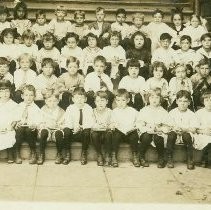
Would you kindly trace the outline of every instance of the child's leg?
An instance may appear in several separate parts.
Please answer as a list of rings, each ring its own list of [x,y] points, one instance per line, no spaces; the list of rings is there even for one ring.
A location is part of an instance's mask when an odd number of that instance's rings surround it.
[[[70,150],[71,140],[72,142],[73,131],[69,128],[65,128],[63,129],[64,135],[64,144],[65,154],[66,152],[65,157],[63,161],[63,164],[67,165],[70,161]],[[57,164],[57,161],[56,162]]]
[[[202,152],[201,165],[199,166],[206,168],[208,165],[208,156],[209,152],[211,149],[211,143],[207,144],[202,150]]]
[[[153,135],[151,134],[149,134],[146,132],[142,134],[140,138],[141,139],[140,150],[140,164],[145,167],[148,167],[149,165],[145,160],[145,154],[148,148],[153,140]]]
[[[167,143],[167,159],[168,157],[167,163],[167,167],[169,168],[173,168],[174,166],[173,160],[173,156],[174,148],[177,137],[177,136],[176,132],[172,131],[168,134]]]
[[[90,142],[90,129],[85,129],[81,131],[81,137],[82,147],[81,160],[81,164],[83,165],[87,164],[87,152]]]
[[[8,161],[7,161],[10,165],[10,163],[14,163],[14,150],[12,146],[11,148],[7,148]]]
[[[182,134],[182,139],[187,149],[187,168],[191,170],[194,169],[193,154],[193,145],[192,138],[190,134],[185,132],[185,133]]]
[[[138,143],[139,137],[137,131],[132,131],[134,132],[129,133],[126,137],[129,141],[131,148],[133,156],[133,160],[132,161],[135,167],[140,167],[140,163],[138,155]]]
[[[110,166],[111,164],[111,159],[112,143],[112,133],[111,131],[107,131],[105,132],[104,133],[104,142],[105,158],[105,166]]]
[[[47,129],[43,129],[40,131],[39,142],[39,156],[37,162],[37,164],[41,165],[42,164],[43,164],[45,157],[45,150],[47,142],[48,134],[49,136],[49,131]]]
[[[64,146],[63,132],[61,130],[57,130],[55,133],[55,137],[57,150],[57,157],[55,163],[57,164],[61,164],[62,162],[62,150]]]
[[[158,168],[163,168],[165,167],[164,158],[164,141],[163,137],[156,135],[154,135],[154,142],[156,146],[156,149],[158,153]]]
[[[16,142],[14,148],[15,146],[16,158],[15,160],[16,164],[21,164],[22,162],[20,154],[20,149],[22,144],[25,139],[25,128],[21,127],[17,129],[16,132],[16,137],[15,135],[16,139]]]

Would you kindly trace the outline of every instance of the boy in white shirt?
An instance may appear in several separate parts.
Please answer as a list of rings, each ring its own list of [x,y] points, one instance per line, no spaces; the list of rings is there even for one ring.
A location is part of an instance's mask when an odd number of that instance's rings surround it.
[[[87,103],[94,108],[95,107],[94,98],[94,93],[95,93],[100,90],[105,91],[108,95],[108,107],[111,108],[112,106],[114,96],[113,95],[113,85],[109,76],[104,73],[104,72],[106,68],[106,59],[102,56],[97,56],[94,60],[94,72],[88,74],[85,79],[84,88],[87,93]]]
[[[112,147],[112,160],[111,165],[114,167],[118,167],[118,162],[117,157],[120,143],[123,139],[131,145],[132,155],[133,153],[132,161],[135,167],[140,167],[140,164],[138,156],[138,142],[139,138],[138,133],[136,127],[136,120],[138,112],[133,108],[128,106],[127,104],[128,104],[130,100],[130,96],[126,89],[118,89],[116,95],[115,94],[115,99],[117,107],[111,111],[111,129],[113,130]]]
[[[167,167],[170,168],[174,168],[173,157],[174,146],[178,136],[180,136],[182,141],[185,145],[187,149],[187,167],[189,170],[193,170],[194,168],[193,153],[193,141],[192,136],[196,133],[196,129],[198,126],[196,115],[192,111],[187,108],[190,104],[191,100],[191,93],[185,90],[180,90],[176,95],[176,102],[178,106],[178,107],[170,111],[169,114],[171,121],[169,125],[171,126],[171,131],[168,135],[167,144],[167,154],[168,158]]]
[[[18,165],[22,163],[21,155],[20,157],[20,152],[21,146],[24,141],[27,141],[29,145],[31,152],[29,163],[32,164],[36,164],[37,159],[36,150],[37,133],[37,129],[41,122],[41,112],[39,108],[34,102],[35,97],[36,93],[34,86],[30,85],[26,85],[23,89],[23,95],[22,93],[23,102],[18,105],[17,112],[19,116],[18,117],[19,121],[16,126],[16,142],[15,146],[16,152],[16,157],[15,161]]]
[[[81,164],[83,165],[87,164],[87,151],[89,146],[90,138],[90,131],[94,124],[94,118],[93,109],[87,104],[86,103],[86,93],[84,89],[80,87],[76,88],[75,88],[73,92],[73,96],[72,101],[73,99],[74,104],[69,106],[66,111],[64,115],[64,130],[63,128],[64,136],[64,147],[66,151],[66,156],[63,161],[63,164],[67,165],[70,161],[70,145],[72,141],[79,141],[82,143]]]

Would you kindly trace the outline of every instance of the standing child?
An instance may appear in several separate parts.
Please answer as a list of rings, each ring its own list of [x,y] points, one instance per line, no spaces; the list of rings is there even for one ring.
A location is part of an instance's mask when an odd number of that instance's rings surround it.
[[[9,16],[10,15],[9,12],[8,8],[5,6],[0,6],[0,33],[6,28],[10,28],[10,23],[11,22],[7,21],[7,19]]]
[[[15,146],[16,152],[16,157],[15,161],[17,165],[22,163],[21,155],[20,157],[20,152],[21,146],[24,141],[28,142],[31,152],[29,163],[32,164],[36,164],[37,158],[36,149],[37,133],[37,129],[41,122],[41,112],[39,108],[34,102],[35,97],[36,93],[34,86],[30,85],[26,85],[23,89],[23,95],[22,93],[23,102],[18,105],[18,107],[17,111],[19,114],[19,121],[16,126],[16,142]]]
[[[95,93],[100,90],[105,91],[108,95],[108,107],[111,108],[112,108],[113,98],[113,85],[109,76],[104,73],[106,66],[106,59],[102,56],[97,56],[94,60],[94,72],[90,73],[85,77],[84,88],[86,90],[87,94],[87,102],[90,106],[94,108],[95,107],[94,98],[94,93]]]
[[[111,131],[109,127],[110,125],[111,111],[107,106],[108,100],[108,96],[106,92],[102,91],[98,91],[95,96],[95,101],[96,107],[94,110],[94,114],[95,122],[92,128],[91,135],[92,142],[97,153],[97,165],[102,167],[105,163],[105,166],[110,166],[111,164],[111,147],[112,135]],[[103,157],[102,150],[102,145],[104,145],[105,153],[105,158]]]
[[[43,106],[41,110],[42,114],[42,121],[40,125],[39,126],[39,130],[38,139],[40,144],[39,145],[39,154],[37,162],[38,165],[42,165],[45,160],[45,151],[46,145],[48,141],[52,141],[56,143],[57,151],[57,157],[55,163],[57,164],[61,164],[62,160],[63,139],[63,134],[62,127],[64,119],[63,117],[64,113],[64,110],[63,110],[58,106],[59,100],[58,96],[55,95],[52,90],[52,95],[51,95],[45,99],[45,105]]]
[[[0,81],[0,117],[1,115],[0,122],[0,150],[2,150],[7,149],[8,157],[8,163],[12,163],[14,162],[13,145],[14,145],[16,141],[15,136],[15,132],[14,128],[17,120],[16,118],[17,104],[13,101],[10,99],[11,91],[11,87],[12,89],[11,83],[7,80],[3,81]]]
[[[144,106],[144,101],[143,99],[145,87],[145,80],[143,77],[139,76],[140,66],[140,64],[138,60],[132,59],[128,61],[126,67],[127,70],[129,75],[126,76],[122,78],[119,84],[118,89],[126,89],[130,94],[130,103],[129,101],[128,105],[134,108],[138,111]]]
[[[187,149],[187,168],[190,170],[194,169],[193,152],[193,138],[192,140],[193,135],[196,131],[197,126],[197,122],[196,115],[191,111],[188,108],[191,102],[191,93],[185,90],[180,90],[176,95],[176,102],[178,106],[178,107],[174,109],[169,112],[169,115],[171,119],[171,123],[169,124],[172,128],[170,133],[168,134],[167,145],[167,154],[168,158],[167,167],[170,168],[174,168],[173,157],[174,146],[178,135],[180,136],[182,141],[185,145]]]
[[[197,150],[202,150],[201,165],[201,167],[205,167],[204,168],[208,167],[208,155],[210,151],[211,153],[211,91],[209,90],[210,91],[205,91],[202,95],[203,105],[204,103],[204,108],[201,109],[196,112],[196,115],[199,123],[199,127],[197,129],[197,135],[194,136],[194,144]]]
[[[67,165],[70,161],[70,144],[75,140],[80,141],[82,144],[81,160],[81,164],[83,165],[87,164],[87,151],[89,146],[90,140],[90,131],[93,126],[94,122],[94,116],[92,108],[87,104],[86,103],[86,93],[84,89],[79,87],[73,91],[73,100],[74,104],[69,106],[66,111],[64,117],[65,118],[63,131],[64,133],[64,144],[66,155],[64,159],[63,164]]]
[[[149,165],[148,163],[145,159],[145,154],[148,148],[152,142],[155,144],[157,152],[158,152],[158,163],[157,167],[159,168],[163,168],[165,167],[164,156],[164,144],[166,135],[169,131],[169,127],[167,126],[169,122],[169,118],[168,113],[161,105],[162,96],[161,95],[161,91],[160,87],[155,89],[150,91],[148,95],[149,105],[140,110],[138,117],[137,123],[137,127],[141,133],[140,140],[140,162],[141,166],[146,167],[150,166]]]
[[[22,92],[22,91],[25,85],[33,85],[36,79],[36,73],[30,68],[32,64],[33,59],[32,58],[29,54],[25,53],[21,55],[18,60],[20,68],[15,71],[14,74],[14,82],[16,91],[14,95],[14,100],[18,103],[22,102],[22,96],[21,98]]]
[[[117,159],[119,147],[120,142],[125,141],[130,144],[132,152],[132,161],[134,166],[136,167],[140,167],[140,164],[138,156],[138,142],[139,138],[138,133],[136,127],[136,120],[138,112],[133,108],[128,106],[127,104],[128,104],[130,100],[130,96],[126,89],[118,89],[115,96],[115,99],[117,107],[111,111],[111,129],[113,130],[112,147],[112,160],[111,165],[114,167],[118,167],[118,161]]]
[[[0,57],[0,80],[9,80],[12,85],[13,83],[13,77],[9,72],[9,65],[10,63],[8,59],[4,57]]]
[[[60,103],[60,106],[65,110],[69,105],[73,103],[72,99],[73,95],[72,95],[75,88],[80,87],[84,87],[84,77],[79,73],[78,72],[80,63],[78,59],[75,57],[70,56],[67,60],[66,63],[67,68],[66,66],[68,72],[62,74],[58,79],[58,90],[61,95],[62,95]]]

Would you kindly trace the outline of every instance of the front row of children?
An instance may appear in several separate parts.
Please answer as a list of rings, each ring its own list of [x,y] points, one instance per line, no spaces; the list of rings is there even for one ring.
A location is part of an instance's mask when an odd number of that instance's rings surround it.
[[[206,168],[208,164],[208,153],[211,143],[211,91],[204,92],[203,96],[204,108],[201,109],[194,113],[188,109],[191,100],[191,96],[189,92],[185,90],[179,91],[176,96],[176,102],[178,107],[172,110],[168,113],[161,105],[162,98],[161,94],[161,90],[157,88],[149,92],[148,97],[149,105],[142,108],[139,112],[133,108],[128,106],[130,100],[130,96],[126,89],[118,89],[115,96],[116,107],[112,110],[107,108],[108,96],[106,92],[102,91],[98,91],[95,96],[96,109],[92,109],[86,102],[87,99],[85,90],[80,87],[75,88],[72,99],[74,103],[68,107],[65,113],[58,105],[59,100],[56,94],[50,94],[45,100],[45,105],[40,110],[34,102],[36,93],[35,88],[31,85],[26,85],[23,89],[22,97],[24,102],[17,104],[10,99],[11,89],[11,85],[9,81],[1,81],[0,86],[0,150],[8,149],[8,163],[15,162],[20,165],[22,161],[20,154],[21,145],[23,141],[28,142],[31,152],[29,164],[43,164],[45,157],[45,150],[48,140],[56,142],[57,151],[56,164],[68,164],[71,159],[70,146],[73,141],[78,141],[82,142],[81,165],[87,164],[87,152],[91,140],[97,152],[97,164],[100,166],[109,166],[118,167],[118,154],[119,146],[122,141],[126,141],[130,144],[132,152],[132,161],[135,167],[148,167],[149,165],[145,158],[145,154],[151,143],[155,145],[158,153],[158,168],[165,168],[164,151],[165,146],[167,151],[167,167],[174,168],[173,156],[174,146],[178,140],[183,142],[187,149],[187,169],[194,169],[193,150],[195,145],[197,149],[202,149],[203,152],[201,165]],[[37,139],[39,142],[39,154],[37,158],[36,145]],[[102,146],[104,146],[105,156],[102,150]],[[14,158],[13,148],[16,152]]]

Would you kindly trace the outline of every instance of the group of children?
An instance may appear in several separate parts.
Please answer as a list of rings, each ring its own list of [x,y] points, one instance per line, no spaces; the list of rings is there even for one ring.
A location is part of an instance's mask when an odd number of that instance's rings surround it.
[[[82,10],[74,12],[74,23],[65,20],[68,11],[62,6],[58,6],[55,11],[56,18],[51,20],[47,25],[45,12],[40,10],[36,14],[36,22],[33,26],[27,18],[27,5],[21,1],[14,7],[14,19],[8,23],[8,9],[0,6],[0,31],[1,35],[0,54],[0,110],[1,114],[0,125],[0,150],[8,149],[8,162],[22,163],[20,152],[22,141],[28,141],[31,151],[30,164],[43,164],[45,157],[45,149],[48,141],[56,141],[57,155],[55,163],[60,164],[68,164],[71,159],[70,147],[73,140],[82,142],[81,164],[87,164],[87,151],[91,142],[97,151],[97,161],[98,165],[118,167],[118,155],[119,145],[123,140],[131,144],[132,156],[132,161],[135,167],[144,166],[150,166],[145,159],[145,154],[150,144],[155,145],[158,153],[158,168],[165,168],[164,147],[167,152],[167,167],[174,167],[173,157],[174,145],[179,142],[183,142],[187,148],[187,169],[194,169],[193,148],[203,149],[201,165],[207,168],[211,139],[210,117],[211,109],[211,78],[210,73],[211,63],[211,34],[207,32],[206,21],[196,15],[192,15],[189,22],[184,25],[183,11],[175,10],[172,15],[172,27],[168,26],[163,20],[163,11],[156,9],[153,13],[153,21],[144,26],[144,15],[136,12],[132,17],[132,25],[127,25],[126,20],[126,12],[123,8],[116,11],[116,21],[112,24],[105,22],[105,9],[100,7],[96,9],[96,21],[88,25],[85,22],[85,14]],[[37,156],[36,145],[39,141],[39,151]]]

